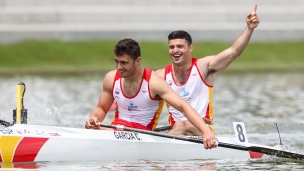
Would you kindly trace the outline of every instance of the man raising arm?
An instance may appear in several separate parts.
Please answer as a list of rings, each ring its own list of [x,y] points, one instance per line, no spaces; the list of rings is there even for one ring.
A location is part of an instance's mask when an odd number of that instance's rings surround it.
[[[249,41],[254,30],[258,25],[260,21],[256,13],[257,5],[255,5],[252,13],[248,14],[246,18],[247,26],[243,32],[232,45],[232,46],[216,55],[204,57],[200,59],[192,57],[191,54],[193,48],[191,35],[185,31],[181,30],[171,32],[168,37],[169,50],[169,54],[172,60],[172,64],[167,65],[164,69],[157,70],[156,73],[163,77],[170,86],[176,92],[194,108],[206,122],[207,123],[212,123],[213,119],[213,87],[215,75],[216,72],[221,71],[228,67],[238,56],[240,56],[245,49]],[[200,131],[191,124],[183,114],[176,110],[174,106],[169,106],[169,124],[174,127],[168,132],[172,134],[197,135],[201,135]],[[210,129],[214,130],[212,125],[210,124]]]

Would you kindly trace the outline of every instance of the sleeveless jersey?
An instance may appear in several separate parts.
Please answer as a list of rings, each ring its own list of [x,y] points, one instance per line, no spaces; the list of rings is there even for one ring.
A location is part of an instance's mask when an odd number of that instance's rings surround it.
[[[136,94],[132,97],[127,97],[124,93],[122,87],[123,87],[122,83],[122,79],[119,72],[117,70],[115,77],[113,85],[113,90],[112,88],[114,98],[117,103],[117,107],[115,113],[115,117],[111,124],[120,124],[126,126],[143,129],[148,130],[153,130],[156,126],[158,122],[164,104],[163,100],[153,99],[150,94],[149,82],[151,76],[152,70],[144,68],[144,72],[141,84]]]
[[[206,84],[197,67],[196,63],[198,59],[196,58],[192,58],[192,65],[191,70],[188,76],[185,84],[179,87],[175,82],[173,78],[172,64],[167,65],[165,68],[165,78],[166,82],[170,85],[172,89],[176,92],[185,100],[199,113],[202,118],[204,117],[212,121],[213,119],[213,109],[212,105],[213,99],[213,87]],[[171,106],[167,105],[169,112],[169,118],[168,118],[170,126],[174,125],[175,121],[180,120],[187,120],[187,118],[180,112]]]

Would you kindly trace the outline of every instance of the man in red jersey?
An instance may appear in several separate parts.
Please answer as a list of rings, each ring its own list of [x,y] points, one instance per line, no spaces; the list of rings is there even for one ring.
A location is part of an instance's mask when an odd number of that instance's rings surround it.
[[[208,123],[211,130],[214,131],[212,123],[213,119],[213,87],[215,75],[216,72],[221,71],[228,67],[236,58],[242,54],[248,43],[254,30],[258,25],[260,21],[256,13],[257,5],[255,5],[252,13],[248,14],[246,18],[247,26],[244,31],[229,48],[219,53],[219,54],[198,59],[191,56],[191,51],[193,50],[192,39],[188,32],[181,30],[171,32],[168,37],[169,50],[169,54],[172,60],[172,64],[167,65],[164,69],[157,70],[156,73],[163,77],[172,88],[176,92],[194,108],[200,115],[203,120]],[[169,105],[169,125],[174,126],[168,133],[172,134],[193,135],[201,135],[200,131],[188,121],[186,117],[173,106]]]
[[[151,70],[140,66],[141,56],[140,47],[138,43],[131,39],[123,39],[118,42],[114,49],[116,66],[116,70],[111,71],[106,74],[103,81],[103,87],[98,104],[93,110],[89,118],[85,124],[85,128],[90,129],[106,129],[99,126],[99,122],[103,121],[114,100],[118,103],[116,108],[114,120],[110,123],[148,130],[153,130],[157,123],[163,106],[163,100],[184,114],[187,118],[202,134],[204,146],[207,150],[216,147],[216,141],[213,133],[209,128],[201,119],[200,115],[167,84],[164,80]]]

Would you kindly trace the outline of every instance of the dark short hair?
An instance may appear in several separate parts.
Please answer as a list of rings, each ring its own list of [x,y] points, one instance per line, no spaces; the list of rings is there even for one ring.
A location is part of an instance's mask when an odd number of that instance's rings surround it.
[[[191,45],[192,43],[192,39],[189,33],[183,30],[175,30],[177,31],[172,31],[168,36],[168,41],[174,39],[185,39],[187,41],[188,45]]]
[[[121,56],[125,54],[129,55],[129,56],[135,60],[136,59],[141,56],[141,52],[139,44],[135,40],[128,38],[127,38],[119,41],[116,45],[114,49],[114,54],[117,56]]]

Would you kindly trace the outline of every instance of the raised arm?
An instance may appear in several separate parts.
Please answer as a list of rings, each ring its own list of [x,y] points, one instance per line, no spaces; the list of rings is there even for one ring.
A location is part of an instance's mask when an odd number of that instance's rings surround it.
[[[247,26],[244,31],[235,41],[232,45],[232,46],[213,57],[209,57],[209,61],[208,72],[215,72],[223,70],[228,67],[231,63],[233,61],[239,56],[240,56],[245,49],[249,42],[253,32],[260,22],[260,21],[256,13],[257,7],[257,5],[255,5],[253,11],[249,14],[248,14],[246,18]],[[203,61],[203,57],[201,60]]]
[[[158,94],[162,99],[185,115],[189,121],[203,133],[203,138],[204,146],[207,150],[208,149],[216,147],[216,143],[215,138],[213,133],[208,126],[203,120],[199,114],[183,99],[160,77],[154,72],[153,71],[150,81],[149,85],[151,93],[151,94],[154,98]]]
[[[107,73],[103,81],[103,89],[102,91],[97,105],[93,110],[89,118],[86,122],[85,127],[89,129],[92,128],[99,128],[99,126],[98,122],[99,122],[103,121],[112,104],[114,100],[112,93],[112,85],[114,80],[115,72],[116,71],[112,71],[108,73]]]

